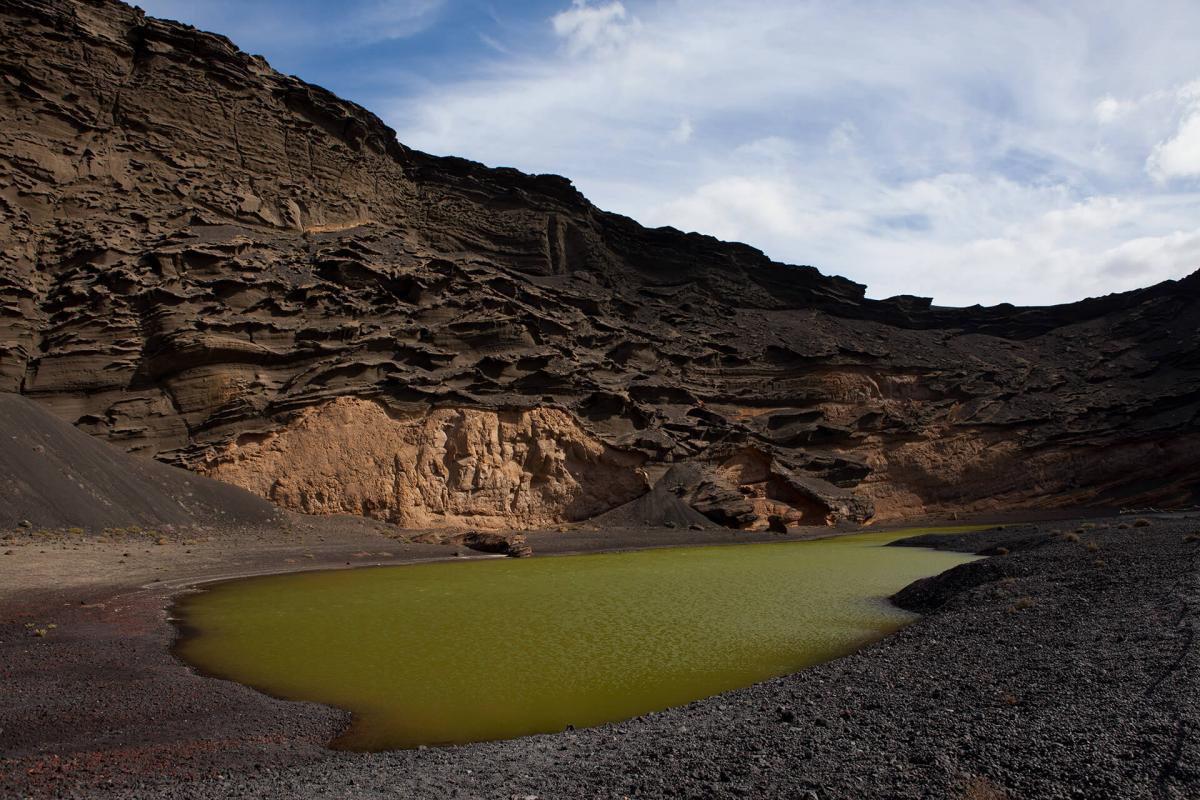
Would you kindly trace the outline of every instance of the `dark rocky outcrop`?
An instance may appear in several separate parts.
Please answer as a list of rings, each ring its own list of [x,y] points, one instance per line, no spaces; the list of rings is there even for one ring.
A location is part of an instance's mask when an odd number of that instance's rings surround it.
[[[985,530],[969,530],[959,533],[934,532],[900,539],[889,543],[891,547],[915,547],[958,552],[966,552],[984,556],[1012,553],[1038,548],[1057,538],[1056,534],[1046,532],[1042,526],[1027,523],[999,526]]]
[[[416,491],[422,523],[500,528],[584,519],[623,505],[670,472],[680,499],[721,524],[762,529],[774,513],[790,524],[892,517],[937,510],[1191,502],[1200,484],[1200,276],[1056,308],[939,308],[917,298],[865,299],[864,286],[805,267],[776,263],[754,248],[669,229],[652,230],[592,206],[567,180],[426,155],[407,148],[371,113],[248,56],[222,37],[152,18],[112,0],[7,0],[0,16],[0,390],[24,394],[86,431],[138,454],[233,480],[292,507],[364,513],[408,524],[393,498]],[[372,450],[341,449],[338,458],[308,462],[280,456],[295,431],[348,410],[331,404],[348,398],[396,422],[387,430],[424,454],[416,473]],[[520,448],[489,436],[515,430]]]
[[[532,555],[532,549],[527,543],[526,537],[521,534],[504,534],[492,532],[476,531],[469,531],[461,535],[450,539],[450,543],[459,543],[468,548],[480,552],[509,556],[515,558],[528,557]]]
[[[938,575],[916,581],[892,596],[891,601],[901,608],[917,613],[926,614],[945,605],[954,598],[978,587],[998,581],[1010,575],[1003,560],[989,559],[959,565]]]

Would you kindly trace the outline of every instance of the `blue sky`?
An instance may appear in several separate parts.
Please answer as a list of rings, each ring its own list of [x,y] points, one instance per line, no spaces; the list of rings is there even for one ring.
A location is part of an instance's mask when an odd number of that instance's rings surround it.
[[[245,50],[264,55],[275,66],[362,104],[381,116],[410,147],[524,170],[565,174],[600,207],[629,215],[648,225],[671,225],[756,245],[778,260],[811,265],[867,284],[869,297],[920,293],[948,305],[1061,302],[1146,285],[1200,269],[1200,4],[1193,2],[997,2],[858,0],[493,0],[138,0],[148,12],[226,34]]]

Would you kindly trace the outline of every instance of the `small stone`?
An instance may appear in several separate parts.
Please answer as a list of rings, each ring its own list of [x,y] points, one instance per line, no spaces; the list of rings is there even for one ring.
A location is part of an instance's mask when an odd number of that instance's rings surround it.
[[[27,519],[23,519],[18,522],[18,527],[28,529],[33,527],[33,523]]]

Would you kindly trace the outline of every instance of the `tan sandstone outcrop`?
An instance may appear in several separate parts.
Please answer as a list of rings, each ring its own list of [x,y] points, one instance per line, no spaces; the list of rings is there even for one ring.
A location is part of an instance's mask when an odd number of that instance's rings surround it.
[[[380,518],[408,528],[454,526],[499,529],[545,526],[592,517],[636,498],[649,489],[640,454],[618,451],[583,431],[570,415],[553,408],[507,411],[444,408],[408,415],[391,413],[376,401],[344,397],[301,411],[281,430],[212,451],[196,468],[200,473],[241,486],[288,508],[314,514],[349,513]]]

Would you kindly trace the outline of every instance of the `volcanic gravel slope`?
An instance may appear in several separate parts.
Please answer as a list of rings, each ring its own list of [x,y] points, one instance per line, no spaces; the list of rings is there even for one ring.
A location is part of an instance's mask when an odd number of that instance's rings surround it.
[[[49,596],[2,621],[0,644],[6,691],[0,694],[0,796],[210,797],[573,797],[966,798],[970,800],[1062,798],[1194,798],[1200,795],[1200,665],[1193,637],[1200,605],[1200,517],[1153,518],[1145,528],[1115,521],[1033,527],[961,537],[962,548],[1039,539],[1041,544],[957,568],[925,585],[943,603],[918,622],[859,653],[759,685],[618,724],[510,741],[375,754],[340,753],[321,748],[347,721],[343,713],[308,704],[277,701],[230,682],[199,678],[171,659],[165,648],[173,632],[158,612],[165,595],[148,590],[108,600],[93,590],[87,606],[63,605],[66,596]],[[31,637],[24,623],[44,624],[48,613],[60,624],[45,637]],[[980,564],[991,567],[965,582],[960,571]]]
[[[128,449],[241,484],[281,504],[304,511],[367,514],[397,522],[512,527],[578,520],[630,502],[672,468],[664,486],[714,522],[763,528],[774,513],[793,525],[893,517],[933,511],[1137,502],[1182,503],[1195,496],[1200,466],[1200,277],[1059,307],[940,309],[917,297],[865,300],[863,285],[773,261],[751,247],[669,229],[650,230],[593,206],[564,179],[430,156],[406,148],[374,115],[237,50],[227,39],[156,19],[112,0],[3,0],[0,11],[0,363],[0,390],[26,394],[82,428]]]
[[[282,515],[269,502],[237,487],[195,475],[178,468],[129,455],[74,428],[26,397],[0,393],[0,520],[22,522],[32,527],[32,518],[41,527],[77,527],[94,529],[135,525],[267,525],[282,522]]]

